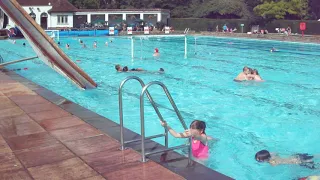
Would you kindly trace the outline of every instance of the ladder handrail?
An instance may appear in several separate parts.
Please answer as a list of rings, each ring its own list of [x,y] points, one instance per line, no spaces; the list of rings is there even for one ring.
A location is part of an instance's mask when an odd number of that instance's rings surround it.
[[[170,102],[182,125],[185,130],[189,129],[188,128],[179,111],[170,93],[167,88],[162,82],[156,81],[152,81],[143,87],[140,96],[140,109],[141,127],[141,146],[142,162],[146,162],[145,145],[145,136],[144,117],[144,94],[149,91],[147,91],[148,88],[153,85],[157,85],[161,86]],[[191,160],[191,138],[189,138],[189,142],[190,144],[188,156],[189,156],[189,164]]]
[[[124,140],[123,131],[124,127],[123,122],[123,108],[122,93],[122,89],[126,82],[130,80],[137,80],[140,84],[142,88],[146,85],[144,83],[139,77],[135,76],[130,76],[126,78],[121,82],[118,92],[119,96],[119,108],[120,126],[120,131],[121,135],[120,139],[121,143],[121,150],[123,150],[125,149],[124,144]],[[147,96],[149,100],[156,112],[160,120],[163,121],[163,118],[158,108],[152,98],[148,91],[146,91]],[[165,142],[167,148],[168,146],[168,137],[166,134],[166,137]]]

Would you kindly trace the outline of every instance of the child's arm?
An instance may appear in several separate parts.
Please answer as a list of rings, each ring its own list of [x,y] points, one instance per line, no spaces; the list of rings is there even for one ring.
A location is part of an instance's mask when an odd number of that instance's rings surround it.
[[[189,138],[190,136],[190,134],[188,130],[186,130],[186,131],[182,133],[178,133],[175,131],[169,126],[167,124],[165,121],[161,121],[161,125],[165,128],[167,128],[167,129],[171,135],[177,138]]]

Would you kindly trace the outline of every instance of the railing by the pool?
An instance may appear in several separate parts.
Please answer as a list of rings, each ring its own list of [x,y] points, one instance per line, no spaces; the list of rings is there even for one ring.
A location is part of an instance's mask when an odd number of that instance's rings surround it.
[[[143,81],[138,77],[134,76],[129,76],[120,83],[119,92],[118,90],[119,96],[119,106],[120,128],[120,132],[121,150],[125,150],[125,144],[136,142],[141,140],[141,150],[142,162],[146,162],[146,156],[154,154],[183,148],[188,147],[188,151],[189,163],[191,162],[191,148],[190,150],[191,139],[188,140],[190,144],[186,145],[181,145],[168,148],[168,132],[166,128],[165,129],[165,133],[163,134],[153,135],[154,136],[145,137],[144,116],[144,94],[146,94],[151,104],[155,110],[158,116],[161,121],[164,121],[162,116],[157,106],[147,89],[151,86],[153,85],[157,85],[161,86],[175,111],[181,123],[186,131],[187,127],[181,115],[166,86],[162,83],[158,81],[153,81],[145,85]],[[140,96],[140,112],[141,134],[141,139],[133,139],[135,140],[124,141],[124,136],[123,132],[124,128],[123,121],[123,112],[122,91],[123,87],[128,80],[135,80],[139,81],[140,85],[141,85],[142,89]],[[166,149],[158,150],[157,151],[145,152],[145,140],[153,139],[155,138],[162,137],[165,136],[165,145]]]

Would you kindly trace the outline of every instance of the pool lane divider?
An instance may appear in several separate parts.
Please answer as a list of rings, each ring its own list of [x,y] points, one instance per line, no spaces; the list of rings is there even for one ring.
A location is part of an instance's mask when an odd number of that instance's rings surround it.
[[[88,76],[85,72],[72,61],[45,32],[27,13],[19,4],[16,0],[1,0],[0,5],[1,9],[12,19],[21,31],[24,36],[29,42],[32,47],[38,56],[43,62],[54,70],[62,75],[68,79],[82,89],[89,89],[96,88],[97,84],[93,80],[92,78]]]

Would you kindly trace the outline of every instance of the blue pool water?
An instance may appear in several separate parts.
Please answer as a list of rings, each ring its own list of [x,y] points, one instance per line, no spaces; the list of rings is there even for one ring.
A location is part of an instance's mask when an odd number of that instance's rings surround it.
[[[189,36],[188,41],[188,55],[184,57],[184,37],[160,37],[135,39],[134,46],[135,59],[131,60],[131,39],[124,37],[110,38],[83,38],[89,49],[81,49],[77,38],[61,38],[62,48],[74,61],[79,60],[78,65],[88,73],[99,85],[97,89],[86,91],[80,90],[68,81],[43,64],[30,61],[10,66],[9,68],[21,68],[28,67],[28,70],[16,71],[21,75],[65,97],[114,121],[119,123],[118,110],[118,88],[121,81],[129,75],[137,75],[146,82],[158,80],[166,84],[187,124],[194,119],[204,120],[207,124],[206,133],[220,140],[210,144],[210,157],[206,165],[211,168],[236,179],[251,180],[289,179],[316,174],[320,174],[320,170],[312,170],[294,165],[284,165],[273,167],[268,164],[259,164],[254,159],[255,153],[263,148],[287,156],[296,153],[320,154],[319,132],[320,124],[319,120],[320,114],[320,46],[313,44],[289,43],[273,41],[266,41],[220,38],[199,36],[195,37]],[[140,132],[139,101],[140,88],[137,82],[132,81],[127,83],[124,89],[124,118],[126,127],[138,133]],[[154,86],[149,89],[155,101],[160,105],[160,110],[167,122],[178,131],[184,131],[160,87]],[[36,55],[29,46],[22,47],[23,40],[18,40],[15,45],[7,41],[0,41],[1,56],[7,61]],[[244,65],[257,69],[266,82],[260,83],[236,83],[231,80],[241,71]],[[146,127],[146,135],[164,132],[151,105],[147,104],[145,109]],[[151,71],[147,73],[117,73],[114,68],[115,64],[127,65],[133,68],[140,67]],[[178,145],[186,140],[173,139],[170,135],[169,146]],[[160,50],[161,56],[158,60],[152,57],[153,51],[156,47]],[[280,50],[275,53],[269,53],[272,46]],[[94,41],[98,41],[98,48],[93,50],[92,45]],[[155,72],[161,67],[165,69],[165,74]],[[68,42],[71,46],[70,50],[66,50],[64,46]],[[108,47],[104,46],[105,41],[110,42]],[[163,139],[159,139],[158,142],[163,143]]]

